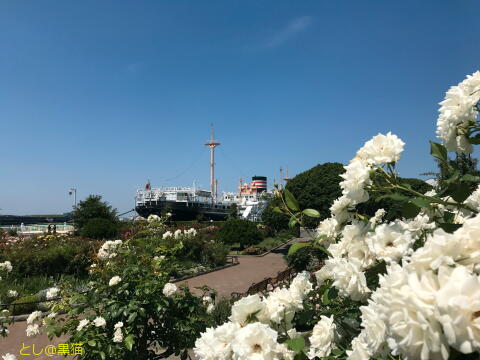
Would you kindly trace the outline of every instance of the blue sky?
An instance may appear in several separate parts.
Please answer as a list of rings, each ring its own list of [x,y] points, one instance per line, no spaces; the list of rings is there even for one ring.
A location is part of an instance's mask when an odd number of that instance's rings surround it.
[[[190,185],[194,180],[205,187],[209,186],[208,150],[203,144],[209,137],[210,123],[214,123],[217,137],[223,143],[217,150],[217,175],[221,190],[235,190],[239,177],[248,178],[255,174],[278,178],[278,167],[289,167],[290,176],[327,161],[347,162],[364,142],[379,132],[392,131],[406,142],[406,150],[399,165],[400,175],[412,177],[435,168],[428,154],[428,139],[434,139],[438,104],[448,88],[479,68],[478,23],[479,3],[473,0],[453,1],[169,1],[31,1],[0,1],[0,148],[2,156],[0,176],[0,206],[2,214],[57,213],[69,210],[73,199],[66,193],[71,186],[76,186],[80,200],[89,194],[100,194],[121,212],[132,208],[135,191],[149,179],[153,185]]]

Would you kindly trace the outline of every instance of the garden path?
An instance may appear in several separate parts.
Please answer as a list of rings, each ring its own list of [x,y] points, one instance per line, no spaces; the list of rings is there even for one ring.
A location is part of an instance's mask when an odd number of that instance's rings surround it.
[[[239,265],[234,266],[186,280],[180,284],[188,284],[190,288],[206,285],[218,291],[218,298],[225,297],[229,297],[232,292],[245,292],[249,286],[266,278],[275,276],[278,272],[286,269],[286,263],[283,257],[288,248],[289,244],[287,244],[262,257],[250,256],[239,256]],[[32,353],[32,345],[35,344],[35,352],[39,353],[41,349],[48,345],[56,345],[68,342],[67,337],[55,338],[50,341],[47,336],[43,334],[32,338],[27,337],[25,332],[26,326],[26,321],[22,321],[9,326],[10,335],[6,338],[0,338],[0,356],[9,353],[15,354],[18,359],[39,360],[47,360],[74,359],[73,355],[65,357],[60,355],[48,356],[42,354],[35,357]],[[30,346],[29,350],[30,356],[20,356],[19,352],[22,347],[22,342],[26,346]],[[305,241],[307,239],[301,238],[295,238],[291,242]]]

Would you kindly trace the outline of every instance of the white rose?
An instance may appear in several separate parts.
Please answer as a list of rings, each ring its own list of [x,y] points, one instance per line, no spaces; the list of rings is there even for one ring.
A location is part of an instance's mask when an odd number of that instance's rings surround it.
[[[177,287],[175,284],[171,283],[166,283],[163,289],[163,293],[166,297],[170,297],[177,291]]]
[[[93,321],[94,325],[97,327],[104,327],[106,324],[106,320],[102,317],[96,317]]]
[[[309,338],[310,344],[310,348],[307,354],[309,359],[313,359],[316,357],[324,357],[329,355],[333,347],[333,341],[335,334],[335,330],[336,326],[333,322],[333,315],[329,318],[322,315],[320,321],[313,327],[312,334]]]
[[[247,319],[251,316],[256,316],[257,318],[263,314],[265,307],[265,305],[258,294],[254,294],[243,298],[235,302],[231,310],[231,315],[229,319],[233,322],[242,325],[246,325]]]
[[[194,349],[195,356],[200,360],[206,360],[229,359],[232,355],[231,345],[236,333],[240,328],[239,324],[228,322],[216,328],[207,328],[205,332],[196,340]]]
[[[121,282],[121,277],[117,276],[115,276],[111,278],[109,282],[109,286],[114,286]]]

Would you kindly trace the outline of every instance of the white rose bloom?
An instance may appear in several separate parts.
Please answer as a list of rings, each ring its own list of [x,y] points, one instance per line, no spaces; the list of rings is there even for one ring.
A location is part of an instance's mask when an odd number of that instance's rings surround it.
[[[292,290],[285,288],[278,288],[270,293],[268,297],[264,299],[265,309],[264,316],[260,316],[260,321],[267,323],[280,324],[284,321],[288,331],[292,325],[291,323],[297,310],[303,309],[303,304],[301,295],[296,290]]]
[[[164,286],[162,293],[167,297],[171,297],[177,290],[177,286],[175,284],[171,283],[166,283]]]
[[[352,346],[352,350],[347,350],[348,360],[370,360],[372,354],[370,354],[362,336],[358,336],[358,337],[353,339],[351,344]]]
[[[247,325],[237,331],[235,336],[231,344],[233,352],[233,358],[237,360],[248,360],[252,359],[275,360],[282,358],[289,357],[293,358],[293,352],[287,350],[285,345],[280,345],[277,340],[278,333],[265,324],[256,322]]]
[[[232,353],[231,345],[236,333],[240,328],[239,324],[228,322],[216,328],[207,328],[205,332],[196,340],[194,349],[195,356],[200,360],[210,360],[231,359]]]
[[[2,263],[0,263],[0,271],[2,271],[11,272],[13,268],[10,261],[6,261]]]
[[[179,239],[182,235],[182,230],[178,229],[174,232],[174,237],[175,239]]]
[[[112,341],[115,343],[121,343],[123,340],[123,335],[122,330],[120,327],[115,329],[114,334]]]
[[[360,309],[362,314],[361,316],[363,329],[360,336],[362,344],[368,349],[368,353],[372,355],[379,356],[385,355],[388,349],[386,342],[386,325],[381,315],[383,310],[376,302],[369,298],[367,306],[361,306]],[[379,296],[379,293],[374,294]],[[374,295],[373,298],[377,298]]]
[[[478,186],[476,190],[465,200],[464,204],[469,206],[474,209],[479,210],[480,210],[480,186]],[[470,214],[470,212],[467,213]]]
[[[60,291],[60,289],[56,287],[51,287],[53,288],[49,288],[46,293],[46,299],[49,300],[54,298],[57,297]]]
[[[322,243],[325,242],[329,243],[334,242],[336,237],[340,234],[338,232],[339,228],[339,224],[335,218],[327,218],[319,223],[319,225],[316,230],[317,234],[317,236],[325,236],[326,238],[327,239],[323,239]]]
[[[313,286],[311,282],[310,281],[310,273],[306,271],[304,271],[300,273],[292,280],[290,287],[290,291],[293,291],[299,294],[299,296],[303,299],[307,294],[313,290]]]
[[[8,353],[4,355],[3,354],[2,359],[5,360],[17,360],[17,358],[14,354]]]
[[[317,283],[318,286],[321,286],[325,280],[331,279],[334,277],[333,276],[332,272],[334,263],[330,261],[329,263],[329,260],[331,259],[327,259],[325,265],[319,270],[314,273]]]
[[[452,271],[447,281],[439,290],[436,294],[436,302],[438,313],[438,318],[441,323],[449,345],[462,353],[467,354],[480,350],[480,278],[476,275],[472,274],[467,268],[460,266]]]
[[[413,237],[417,238],[425,231],[429,231],[435,229],[436,226],[434,222],[431,222],[428,215],[424,213],[419,213],[415,218],[401,221],[399,223],[404,229],[410,232]]]
[[[444,265],[450,266],[455,264],[455,262],[460,256],[461,249],[458,237],[451,234],[447,233],[441,229],[436,229],[432,236],[427,239],[423,247],[416,250],[411,257],[407,268],[412,268],[419,272],[421,272],[426,269],[436,270]]]
[[[114,326],[115,329],[122,328],[124,324],[122,323],[124,322],[117,322]]]
[[[459,247],[459,259],[456,260],[462,264],[480,264],[480,214],[472,218],[466,220],[463,226],[459,229],[453,234],[455,239],[457,239]]]
[[[388,224],[382,224],[376,227],[374,232],[367,235],[366,241],[371,252],[377,259],[386,261],[387,263],[398,260],[408,253],[411,249],[414,240],[411,237],[409,232],[405,232],[401,225],[398,223],[390,223]]]
[[[211,314],[214,310],[215,309],[215,305],[211,303],[207,306],[206,312],[209,314]]]
[[[81,331],[84,327],[88,325],[91,322],[87,319],[84,319],[80,320],[79,324],[76,329],[77,331]]]
[[[351,214],[349,213],[349,209],[352,208],[356,204],[352,200],[347,197],[343,195],[334,201],[330,209],[332,216],[337,222],[338,224],[342,224],[351,218]]]
[[[436,275],[429,270],[419,275],[395,264],[387,268],[387,275],[380,277],[380,287],[372,297],[382,311],[382,316],[387,328],[387,335],[386,339],[393,355],[401,355],[405,360],[416,359],[424,360],[431,359],[440,359],[447,360],[449,355],[448,347],[440,324],[435,317],[435,295],[438,288],[438,281]]]
[[[265,305],[258,294],[250,295],[239,300],[235,302],[232,307],[231,312],[230,321],[237,323],[241,325],[245,325],[249,317],[253,316],[260,317],[262,316],[265,310]]]
[[[18,296],[18,292],[14,290],[8,290],[7,295],[9,297],[16,297]]]
[[[382,134],[378,134],[368,141],[365,144],[357,153],[356,157],[371,165],[377,165],[395,162],[399,161],[401,153],[402,154],[405,143],[395,135],[388,132],[386,135]]]
[[[342,189],[342,194],[352,201],[355,204],[361,203],[367,201],[369,198],[368,192],[365,189],[366,186],[370,184],[370,167],[365,165],[363,162],[356,160],[352,160],[348,166],[344,166],[346,172],[340,175],[344,180],[341,182],[339,184]]]
[[[122,245],[122,240],[110,240],[105,242],[99,250],[97,256],[100,260],[104,260],[112,258],[118,255],[114,252]]]
[[[156,222],[160,221],[161,219],[158,215],[152,214],[148,216],[147,220],[149,223]]]
[[[373,225],[375,225],[381,222],[386,213],[385,209],[382,208],[377,210],[372,218],[370,218],[369,222]]]
[[[102,317],[96,317],[93,321],[94,325],[97,327],[104,327],[106,324],[106,320]]]
[[[313,329],[312,334],[309,338],[310,348],[307,354],[308,358],[312,359],[316,357],[324,357],[329,355],[334,345],[333,342],[334,339],[336,326],[333,322],[333,315],[329,318],[322,315],[319,322],[315,325]]]
[[[352,298],[352,300],[359,301],[365,299],[370,292],[367,286],[365,276],[361,269],[361,262],[356,259],[334,258],[330,258],[325,261],[325,266],[316,273],[317,279],[325,279],[325,276],[329,276],[329,278],[333,280],[333,286],[339,290],[340,295]]]
[[[437,135],[442,141],[448,151],[464,153],[471,153],[473,150],[471,145],[461,132],[476,121],[477,113],[474,107],[480,98],[480,72],[478,71],[469,76],[457,86],[451,87],[447,92],[444,100],[440,104],[441,106],[439,110],[440,114],[437,121]]]
[[[121,277],[117,276],[115,276],[111,278],[109,282],[109,286],[114,286],[121,282]]]
[[[31,325],[27,325],[26,331],[26,335],[29,337],[33,337],[39,334],[40,333],[40,329],[38,324],[29,324]]]
[[[364,237],[369,229],[369,226],[359,221],[354,220],[350,225],[345,226],[342,232],[342,239],[339,243],[330,245],[328,249],[332,256],[338,258],[345,257],[348,259],[354,259],[361,264],[360,268],[363,270],[368,268],[374,264],[375,258],[368,247]]]
[[[35,321],[41,317],[42,313],[41,311],[33,311],[28,317],[26,321],[27,321],[27,324],[31,324]]]
[[[173,233],[170,231],[166,231],[162,236],[163,239],[166,239],[173,236]]]

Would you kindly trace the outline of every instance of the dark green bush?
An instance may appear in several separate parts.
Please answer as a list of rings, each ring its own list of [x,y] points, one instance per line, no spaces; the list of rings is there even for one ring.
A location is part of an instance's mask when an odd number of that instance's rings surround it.
[[[312,267],[322,263],[326,256],[325,252],[317,248],[311,246],[307,246],[299,249],[291,255],[287,255],[286,259],[288,266],[293,268],[298,271],[302,271],[307,270]]]
[[[107,202],[101,201],[102,197],[98,195],[90,195],[84,200],[79,202],[79,203],[75,208],[72,214],[76,227],[80,230],[87,224],[89,220],[95,219],[99,218],[109,220],[112,222],[117,222],[117,213],[116,209],[112,208]]]
[[[97,239],[112,239],[116,237],[118,233],[118,228],[115,222],[111,220],[100,218],[95,218],[87,221],[85,225],[81,228],[80,232],[81,236],[88,238]]]
[[[257,223],[256,223],[241,219],[232,219],[225,222],[220,228],[217,233],[216,239],[225,244],[233,245],[238,243],[242,249],[249,246],[257,244],[262,241],[263,237],[261,231],[257,227]]]
[[[204,256],[206,263],[215,266],[220,266],[226,264],[226,257],[230,251],[229,246],[218,242],[210,242],[205,244],[204,252]]]
[[[28,295],[30,296],[25,296],[18,299],[12,302],[12,303],[9,310],[11,315],[19,315],[31,313],[37,309],[38,305],[37,303],[31,304],[20,304],[23,303],[37,302],[41,299],[36,295]]]

